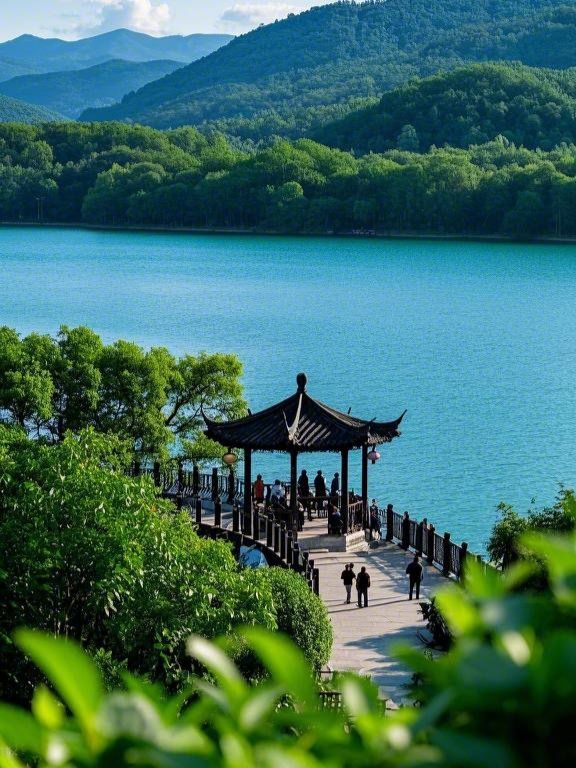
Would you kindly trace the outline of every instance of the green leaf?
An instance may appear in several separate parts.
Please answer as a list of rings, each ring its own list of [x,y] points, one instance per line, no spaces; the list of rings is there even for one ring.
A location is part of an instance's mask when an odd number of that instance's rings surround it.
[[[37,665],[47,676],[70,709],[77,717],[84,730],[92,733],[95,715],[102,701],[103,691],[102,681],[97,668],[77,645],[65,639],[27,630],[18,630],[15,635],[16,643]]]
[[[34,694],[31,707],[32,711],[38,722],[50,730],[56,730],[61,726],[64,720],[64,709],[62,705],[44,685],[40,685],[36,690]]]
[[[38,755],[42,754],[44,742],[44,731],[31,714],[10,704],[0,703],[0,735],[12,749],[28,752]]]
[[[199,636],[191,636],[187,643],[188,653],[202,663],[212,673],[222,689],[234,700],[245,696],[248,691],[248,687],[236,667],[224,652],[214,644]]]

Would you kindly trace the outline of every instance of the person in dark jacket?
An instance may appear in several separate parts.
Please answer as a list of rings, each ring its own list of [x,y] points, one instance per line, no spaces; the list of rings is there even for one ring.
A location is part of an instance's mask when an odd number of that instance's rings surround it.
[[[364,607],[368,607],[368,590],[370,587],[370,577],[364,566],[362,566],[360,572],[356,578],[356,585],[358,596],[358,607],[363,607],[362,600],[364,603]]]
[[[341,574],[341,578],[345,587],[346,593],[346,602],[348,605],[351,601],[351,592],[353,583],[356,578],[351,564],[347,563],[344,569]]]
[[[340,473],[336,472],[331,482],[331,488],[330,493],[331,497],[337,497],[340,489],[339,482],[339,474]]]
[[[311,512],[311,503],[309,499],[310,495],[309,479],[306,470],[302,469],[301,473],[298,479],[298,494],[302,501],[307,513],[307,517],[309,521],[312,519]]]
[[[423,578],[423,569],[422,565],[419,561],[419,557],[416,553],[412,562],[406,567],[406,572],[409,576],[409,599],[412,600],[414,587],[416,588],[416,599],[419,599],[420,584]]]
[[[322,470],[318,470],[314,481],[315,495],[318,499],[322,499],[316,501],[316,507],[319,513],[323,508],[324,501],[324,497],[326,497],[326,486],[325,479],[322,473]]]

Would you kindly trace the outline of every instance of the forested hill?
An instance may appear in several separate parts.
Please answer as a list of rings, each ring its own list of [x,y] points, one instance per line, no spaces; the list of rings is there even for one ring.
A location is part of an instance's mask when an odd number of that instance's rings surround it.
[[[145,62],[135,62],[119,60],[111,60],[85,69],[30,75],[16,77],[6,82],[0,82],[0,93],[54,110],[68,117],[75,118],[89,106],[104,106],[114,103],[126,93],[136,89],[151,81],[170,73],[182,66],[180,62],[165,60]]]
[[[380,152],[394,148],[412,151],[427,150],[431,145],[462,147],[483,143],[500,135],[517,144],[532,148],[551,149],[559,143],[576,143],[576,69],[562,70],[535,69],[519,65],[495,64],[477,64],[463,67],[449,73],[442,73],[423,79],[415,79],[383,95],[379,104],[358,111],[322,129],[317,136],[319,140],[332,146],[364,153],[371,151]]]
[[[0,123],[11,122],[34,124],[44,123],[52,121],[63,120],[62,116],[53,111],[15,99],[0,94]]]
[[[313,78],[309,86],[303,85],[304,94],[331,86],[330,70],[341,65],[345,72],[347,63],[354,66],[370,59],[407,68],[394,83],[420,71],[418,65],[420,54],[410,60],[410,55],[444,35],[471,25],[486,25],[534,15],[540,11],[561,6],[557,0],[481,0],[471,3],[466,0],[370,0],[362,3],[341,2],[319,7],[260,28],[234,39],[231,43],[206,57],[125,97],[120,104],[106,109],[87,111],[82,118],[89,120],[128,119],[161,127],[168,127],[218,117],[247,116],[260,109],[280,107],[291,96],[297,101],[302,93],[286,93],[295,71],[325,68],[320,80]],[[256,93],[256,104],[243,104],[242,89],[263,79],[280,77],[281,84],[275,93],[273,83],[268,82],[268,103]],[[345,76],[338,101],[345,101],[351,96]],[[314,103],[324,105],[330,102],[318,95]],[[239,97],[235,98],[236,84],[241,84]],[[213,99],[210,89],[220,89]],[[356,68],[354,78],[360,74]]]

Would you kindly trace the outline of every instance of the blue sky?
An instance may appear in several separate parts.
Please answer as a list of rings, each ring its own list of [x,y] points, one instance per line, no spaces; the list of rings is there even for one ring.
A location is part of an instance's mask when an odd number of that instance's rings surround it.
[[[303,0],[269,1],[265,0],[51,0],[0,0],[0,42],[29,32],[44,37],[62,37],[68,39],[75,39],[121,27],[127,27],[151,34],[188,34],[194,32],[226,32],[236,34],[285,16],[291,12],[299,12],[316,5],[323,5],[333,0],[317,0],[310,2]]]

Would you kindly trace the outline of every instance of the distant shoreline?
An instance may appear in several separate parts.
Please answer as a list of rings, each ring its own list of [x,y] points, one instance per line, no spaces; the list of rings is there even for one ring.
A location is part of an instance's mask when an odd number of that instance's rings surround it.
[[[171,226],[92,224],[83,223],[33,222],[20,222],[0,221],[0,229],[12,228],[33,229],[81,229],[92,231],[131,232],[178,234],[221,235],[243,235],[277,237],[309,237],[363,239],[406,240],[422,240],[488,242],[571,245],[576,244],[576,237],[546,235],[528,238],[515,238],[497,234],[491,235],[487,234],[418,232],[404,232],[365,230],[357,230],[338,232],[327,231],[293,232],[239,228],[169,227]]]

